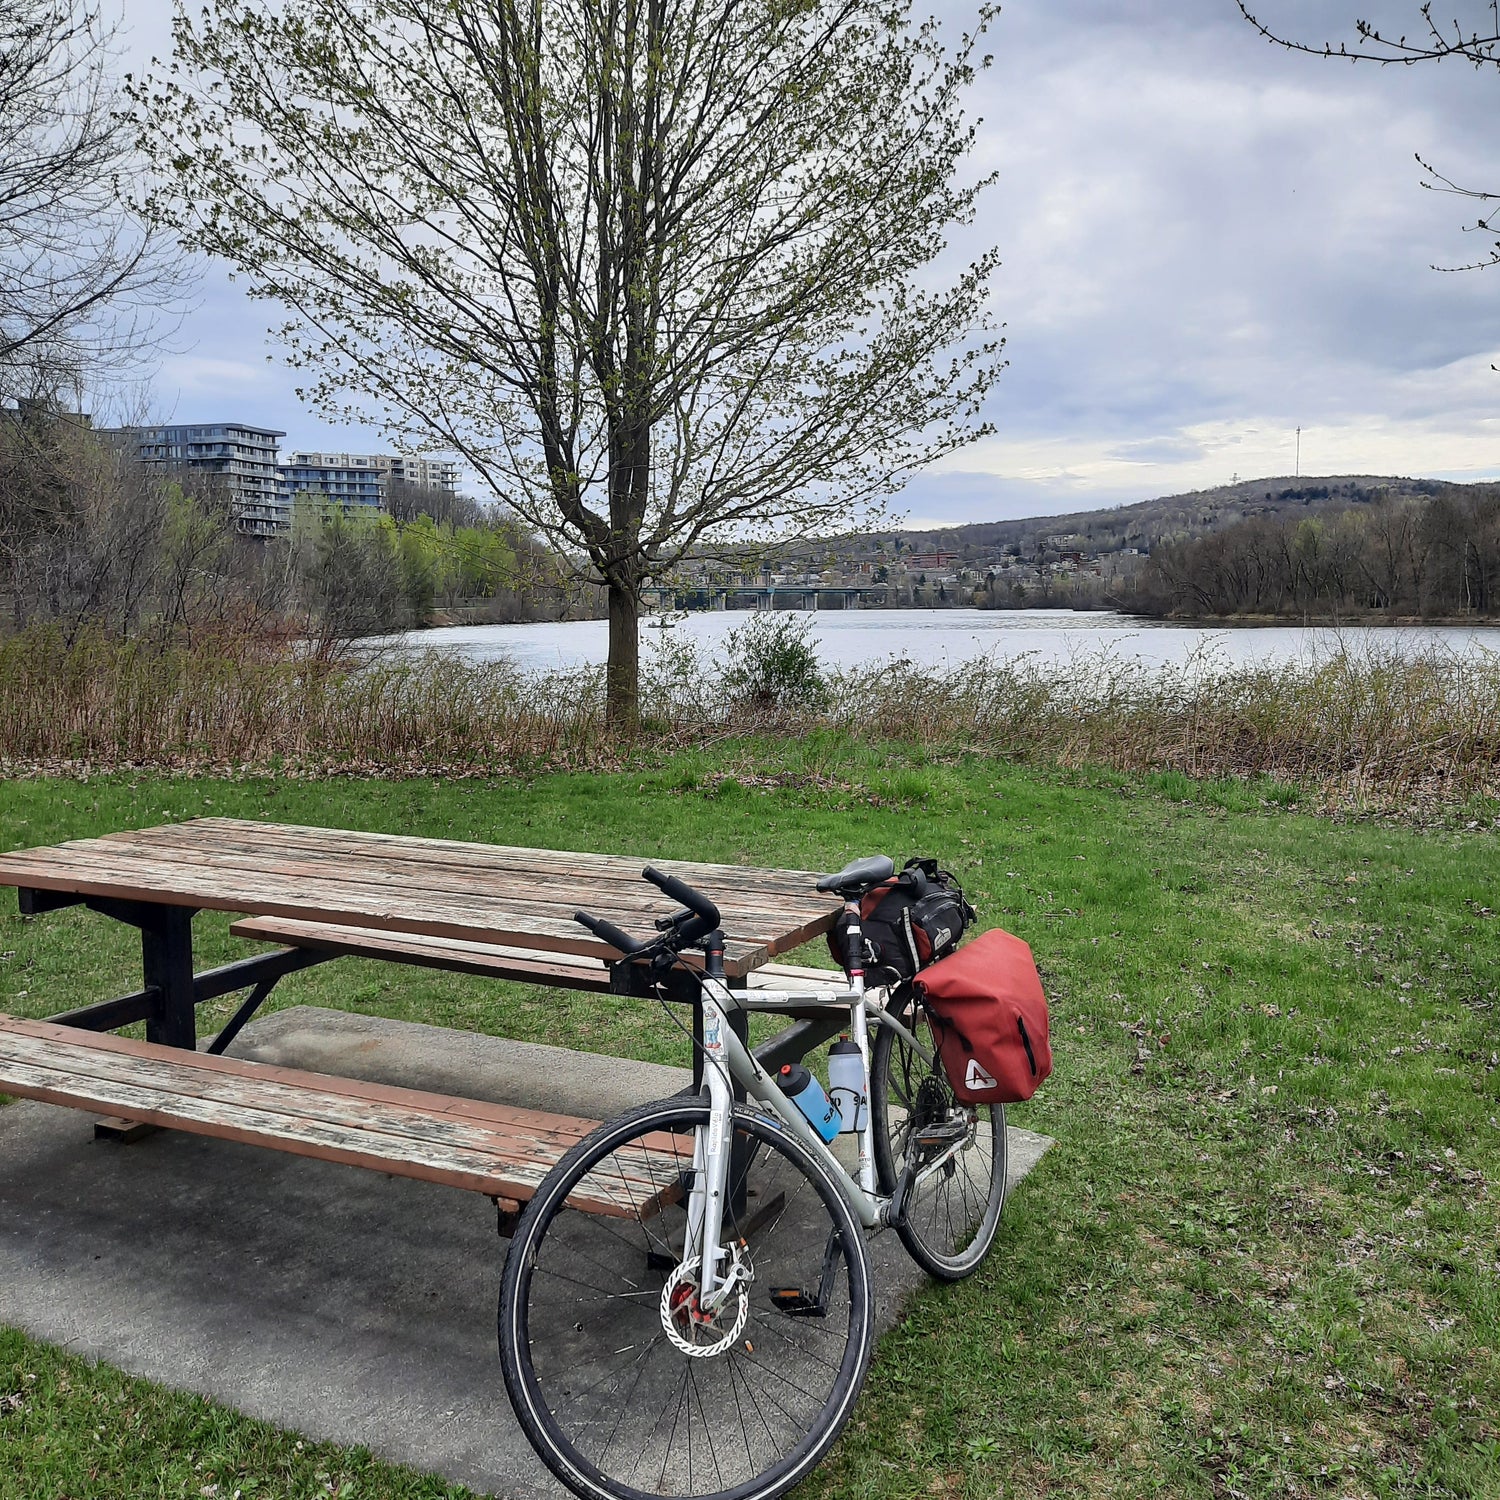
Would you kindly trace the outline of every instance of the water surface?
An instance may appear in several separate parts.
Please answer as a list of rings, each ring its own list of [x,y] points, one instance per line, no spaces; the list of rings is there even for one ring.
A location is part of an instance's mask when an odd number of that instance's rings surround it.
[[[1110,612],[1083,613],[1063,610],[983,611],[970,608],[933,610],[830,610],[796,616],[811,622],[811,639],[824,666],[846,668],[899,655],[926,667],[943,667],[990,655],[1003,660],[1028,656],[1040,664],[1065,663],[1102,652],[1154,666],[1182,665],[1196,659],[1223,666],[1276,664],[1340,650],[1391,649],[1412,653],[1438,646],[1462,655],[1500,651],[1500,626],[1212,627],[1151,621]],[[474,662],[510,657],[524,670],[547,671],[602,664],[607,656],[607,623],[603,620],[444,628],[409,632],[387,640],[401,649],[438,650]],[[696,613],[662,619],[648,616],[641,631],[643,656],[660,643],[688,639],[710,656],[732,630],[752,618],[746,611]]]

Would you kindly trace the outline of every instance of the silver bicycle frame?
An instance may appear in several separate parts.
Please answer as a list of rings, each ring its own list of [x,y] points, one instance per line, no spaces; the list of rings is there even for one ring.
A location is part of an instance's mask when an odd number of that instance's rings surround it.
[[[822,1138],[731,1029],[727,1015],[732,1011],[774,1011],[792,1006],[849,1007],[852,1037],[860,1049],[869,1097],[870,1069],[869,1019],[893,1028],[921,1054],[928,1049],[881,1005],[873,1007],[858,974],[844,990],[732,992],[725,981],[702,974],[700,978],[703,1022],[704,1086],[709,1095],[710,1115],[707,1130],[698,1130],[694,1153],[693,1186],[689,1194],[687,1256],[700,1254],[703,1247],[718,1246],[717,1255],[702,1255],[699,1277],[699,1301],[711,1307],[721,1281],[717,1260],[727,1252],[720,1244],[730,1164],[735,1083],[793,1134],[828,1168],[863,1226],[870,1230],[883,1224],[890,1201],[877,1193],[873,1147],[873,1111],[867,1107],[865,1124],[858,1134],[859,1158],[857,1177],[850,1175]]]

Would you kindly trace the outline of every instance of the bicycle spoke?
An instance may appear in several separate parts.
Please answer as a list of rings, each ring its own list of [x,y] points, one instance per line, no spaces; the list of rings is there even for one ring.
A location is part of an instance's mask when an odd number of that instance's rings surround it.
[[[523,1214],[507,1268],[506,1293],[525,1309],[520,1321],[502,1315],[508,1384],[523,1380],[529,1395],[515,1403],[524,1428],[561,1479],[578,1474],[574,1462],[605,1474],[609,1494],[723,1495],[782,1472],[798,1478],[832,1440],[848,1412],[867,1355],[870,1290],[859,1226],[835,1185],[801,1146],[771,1122],[737,1115],[733,1138],[755,1161],[748,1185],[776,1208],[770,1221],[742,1241],[743,1214],[726,1215],[720,1275],[729,1278],[727,1295],[713,1312],[700,1310],[694,1294],[698,1259],[681,1264],[689,1206],[685,1195],[651,1219],[607,1219],[564,1208],[578,1181],[608,1179],[627,1201],[649,1151],[644,1139],[707,1117],[706,1105],[675,1103],[638,1111],[639,1126],[600,1127],[598,1148],[585,1141],[546,1201]],[[832,1288],[822,1317],[793,1317],[769,1304],[770,1289],[787,1286],[818,1295],[830,1246],[836,1247]],[[695,1345],[693,1356],[682,1351],[679,1335]],[[662,1288],[675,1288],[664,1311]]]
[[[872,1112],[875,1118],[877,1171],[882,1187],[892,1192],[908,1171],[922,1176],[912,1182],[897,1231],[910,1253],[933,1275],[953,1280],[970,1273],[982,1260],[994,1237],[1004,1196],[1004,1162],[995,1141],[1003,1138],[1003,1110],[971,1109],[957,1103],[937,1055],[926,1058],[890,1028],[879,1029],[872,1061]],[[943,1136],[966,1125],[966,1136],[943,1145]],[[924,1136],[935,1141],[930,1150],[921,1145]]]

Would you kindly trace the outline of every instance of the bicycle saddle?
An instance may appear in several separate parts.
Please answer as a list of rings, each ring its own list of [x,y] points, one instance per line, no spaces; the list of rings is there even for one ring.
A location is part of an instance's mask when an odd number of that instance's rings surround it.
[[[824,892],[843,893],[867,888],[891,877],[895,871],[894,861],[888,856],[878,855],[865,857],[852,862],[839,872],[823,876],[817,881],[816,890]]]

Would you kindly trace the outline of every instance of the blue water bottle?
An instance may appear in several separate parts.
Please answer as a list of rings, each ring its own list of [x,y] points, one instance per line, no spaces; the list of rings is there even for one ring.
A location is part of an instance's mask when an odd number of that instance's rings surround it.
[[[780,1069],[776,1081],[781,1090],[799,1110],[826,1143],[831,1143],[841,1130],[842,1124],[839,1110],[829,1099],[816,1077],[801,1065],[788,1065]]]

